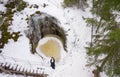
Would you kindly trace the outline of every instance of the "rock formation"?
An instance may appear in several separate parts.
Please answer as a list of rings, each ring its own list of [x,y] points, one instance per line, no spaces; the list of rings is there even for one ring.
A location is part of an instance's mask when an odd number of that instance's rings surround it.
[[[40,39],[44,38],[43,37],[51,35],[51,34],[59,37],[61,40],[63,44],[64,49],[67,51],[66,49],[67,45],[66,47],[66,39],[67,41],[66,36],[64,29],[62,27],[61,28],[59,24],[61,23],[57,21],[58,20],[53,17],[45,13],[38,13],[40,14],[37,13],[32,15],[31,16],[29,20],[29,29],[27,33],[27,37],[30,39],[31,49],[32,54],[33,53],[37,52],[35,50]]]

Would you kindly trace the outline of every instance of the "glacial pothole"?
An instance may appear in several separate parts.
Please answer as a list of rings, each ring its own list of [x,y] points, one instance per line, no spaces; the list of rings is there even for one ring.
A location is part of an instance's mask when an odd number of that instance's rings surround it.
[[[67,52],[67,44],[66,46],[67,37],[66,32],[63,27],[59,26],[61,25],[59,21],[55,18],[52,16],[45,13],[40,12],[40,14],[34,13],[36,14],[31,15],[29,19],[29,27],[28,32],[26,32],[28,39],[29,37],[31,47],[31,51],[33,54],[37,52],[38,54],[39,52],[40,56],[49,57],[54,57],[56,61],[59,61],[60,60],[62,55],[61,56],[61,51]]]
[[[40,40],[36,49],[36,51],[44,57],[54,57],[57,62],[59,61],[61,57],[61,53],[63,49],[63,45],[61,41],[57,38],[53,37],[46,37]]]

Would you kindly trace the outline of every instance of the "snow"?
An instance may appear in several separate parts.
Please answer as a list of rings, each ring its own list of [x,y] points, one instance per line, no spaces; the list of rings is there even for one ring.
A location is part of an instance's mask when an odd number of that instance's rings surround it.
[[[23,0],[29,3],[29,6],[25,8],[22,12],[14,14],[13,19],[14,19],[11,26],[9,27],[11,32],[15,32],[20,31],[22,36],[20,36],[17,42],[12,41],[14,40],[9,40],[9,43],[5,45],[4,49],[1,50],[3,51],[1,54],[6,57],[9,57],[9,59],[4,59],[6,60],[4,61],[11,61],[10,59],[13,58],[17,61],[18,61],[18,65],[19,64],[26,67],[28,67],[24,65],[29,65],[29,63],[32,65],[40,64],[45,69],[44,72],[49,74],[49,76],[48,77],[88,77],[93,77],[93,75],[91,71],[94,69],[87,67],[86,66],[87,61],[86,56],[86,51],[84,47],[86,46],[86,42],[90,41],[90,27],[87,27],[85,22],[82,17],[91,17],[91,15],[88,8],[86,11],[81,11],[81,10],[74,7],[72,8],[63,8],[62,5],[63,0]],[[36,12],[37,11],[44,12],[53,16],[59,20],[61,24],[59,25],[62,27],[63,27],[68,35],[67,38],[67,46],[68,52],[66,56],[58,63],[55,65],[57,65],[55,70],[51,69],[49,65],[49,59],[44,61],[40,58],[38,54],[33,55],[33,54],[30,53],[30,47],[28,38],[25,35],[25,31],[28,30],[27,26],[28,26],[27,22],[28,21],[24,20],[32,14]],[[2,73],[1,72],[0,77],[21,77],[23,76],[10,75]],[[34,4],[36,4],[40,7],[38,8],[30,8],[31,4],[32,6]],[[2,9],[3,5],[0,4],[0,10],[5,10],[5,8]],[[106,75],[102,73],[101,75],[103,75],[100,77],[107,77]],[[45,4],[47,4],[46,8],[42,6]],[[1,61],[3,60],[1,59],[0,59]],[[62,54],[64,54],[63,52]]]

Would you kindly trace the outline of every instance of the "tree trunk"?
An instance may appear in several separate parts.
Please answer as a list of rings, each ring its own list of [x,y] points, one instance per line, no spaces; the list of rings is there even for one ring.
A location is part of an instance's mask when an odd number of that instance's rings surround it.
[[[94,75],[94,77],[100,77],[100,70],[96,69],[95,68],[92,72]]]

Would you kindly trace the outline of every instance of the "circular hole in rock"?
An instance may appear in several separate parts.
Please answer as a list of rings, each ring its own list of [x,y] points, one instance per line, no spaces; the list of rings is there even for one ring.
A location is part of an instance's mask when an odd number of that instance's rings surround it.
[[[62,42],[59,38],[50,36],[46,37],[45,37],[40,40],[37,46],[36,50],[41,56],[47,58],[45,57],[49,58],[50,57],[54,57],[57,62],[59,61],[61,57],[63,52],[65,52],[63,46]]]

